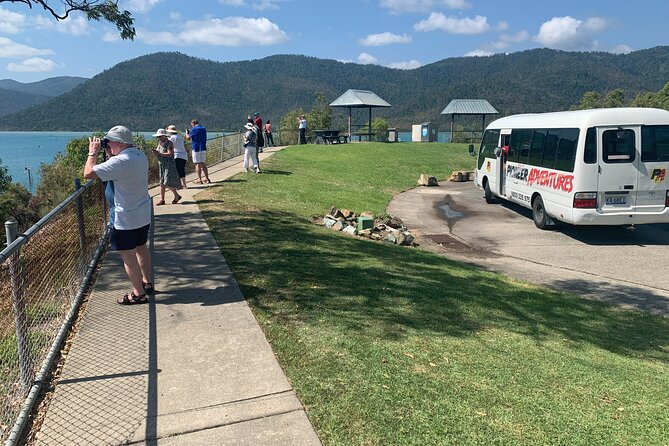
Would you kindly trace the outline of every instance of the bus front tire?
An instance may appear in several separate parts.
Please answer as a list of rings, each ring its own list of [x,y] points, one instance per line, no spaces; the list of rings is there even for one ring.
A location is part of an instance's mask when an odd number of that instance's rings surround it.
[[[537,228],[542,229],[542,230],[547,228],[549,219],[548,215],[546,213],[543,201],[541,197],[537,196],[533,203],[532,202],[533,218],[534,222]]]
[[[487,181],[484,186],[484,195],[486,203],[490,204],[495,203],[495,198],[492,193],[490,189],[489,184]]]

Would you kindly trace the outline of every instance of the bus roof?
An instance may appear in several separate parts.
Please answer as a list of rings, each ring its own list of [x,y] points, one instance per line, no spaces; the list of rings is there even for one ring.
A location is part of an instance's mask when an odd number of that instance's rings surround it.
[[[489,124],[488,129],[540,128],[584,128],[600,126],[647,125],[669,125],[669,111],[661,109],[649,108],[612,108],[544,113],[512,115],[495,120]]]

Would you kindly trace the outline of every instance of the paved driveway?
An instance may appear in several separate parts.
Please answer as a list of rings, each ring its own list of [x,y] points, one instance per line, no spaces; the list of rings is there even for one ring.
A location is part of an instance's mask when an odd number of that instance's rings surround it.
[[[551,230],[541,231],[535,227],[529,210],[510,203],[486,204],[482,193],[472,182],[454,183],[443,181],[439,187],[419,187],[396,196],[388,206],[388,213],[401,218],[409,229],[417,233],[423,246],[458,260],[469,262],[483,268],[505,273],[513,277],[559,289],[571,291],[585,296],[669,315],[669,224],[643,225],[635,227],[573,226],[562,224]]]

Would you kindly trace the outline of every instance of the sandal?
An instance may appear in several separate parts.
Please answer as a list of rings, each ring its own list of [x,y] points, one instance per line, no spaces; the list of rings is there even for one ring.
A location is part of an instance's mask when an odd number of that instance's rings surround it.
[[[153,294],[155,291],[153,284],[150,282],[142,282],[142,283],[145,293],[149,294]]]
[[[182,199],[182,195],[181,197],[180,195],[176,197],[172,202],[172,204],[176,204]]]
[[[148,303],[148,298],[146,294],[144,294],[137,296],[132,292],[130,294],[126,294],[121,298],[117,300],[117,303],[121,305],[132,305],[139,304]]]
[[[193,183],[198,184],[203,184],[203,181],[201,180],[194,180]]]
[[[164,200],[160,200],[160,201],[156,203],[156,207],[157,206],[165,205],[165,201]]]

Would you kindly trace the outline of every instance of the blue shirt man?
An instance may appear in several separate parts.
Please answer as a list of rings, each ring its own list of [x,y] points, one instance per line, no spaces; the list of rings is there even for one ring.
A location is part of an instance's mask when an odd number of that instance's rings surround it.
[[[190,122],[192,127],[186,134],[186,139],[192,141],[192,157],[196,172],[199,180],[193,181],[198,184],[211,183],[211,182],[208,176],[208,170],[206,164],[206,153],[207,133],[205,127],[199,124],[198,120],[194,119]],[[203,182],[202,176],[203,172],[205,177]]]

